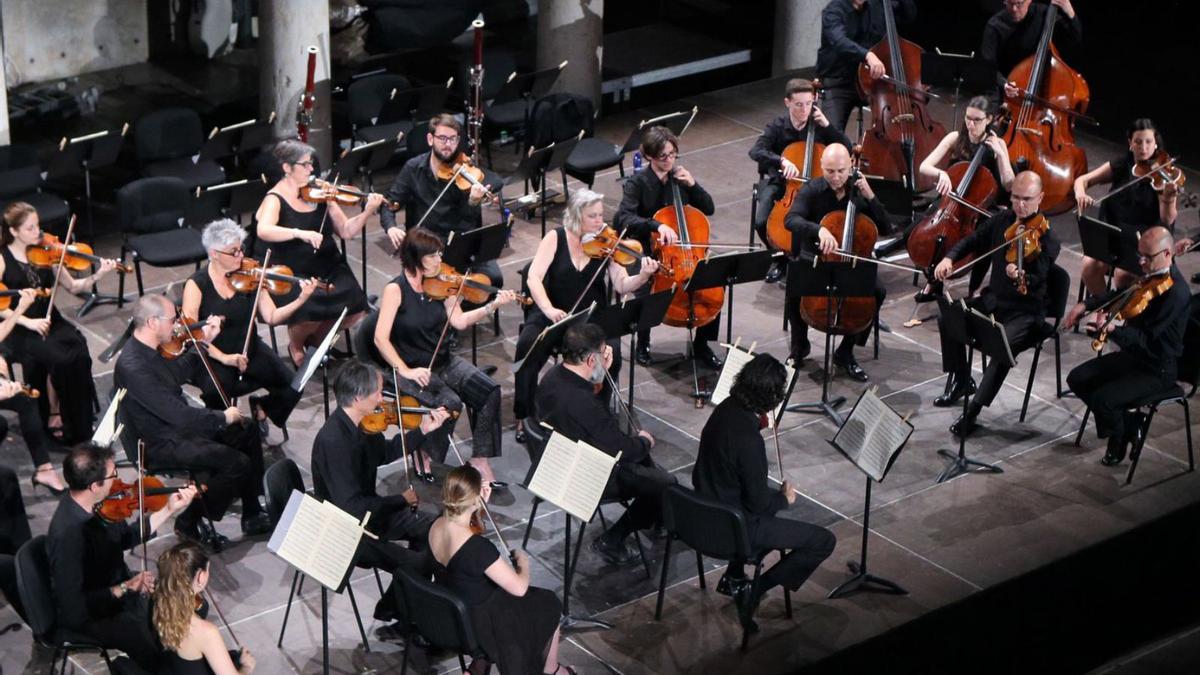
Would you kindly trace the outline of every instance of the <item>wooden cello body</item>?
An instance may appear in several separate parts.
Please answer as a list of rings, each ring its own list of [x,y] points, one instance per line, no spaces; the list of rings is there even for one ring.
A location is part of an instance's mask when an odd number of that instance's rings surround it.
[[[663,321],[668,326],[694,328],[710,323],[719,313],[724,303],[724,288],[713,288],[690,292],[685,289],[695,270],[696,265],[707,256],[710,230],[710,225],[704,214],[692,206],[683,204],[676,179],[672,175],[671,180],[673,203],[658,210],[653,216],[654,220],[669,227],[677,232],[680,241],[676,245],[660,246],[657,241],[657,233],[653,234],[660,264],[671,270],[671,274],[658,274],[654,277],[652,291],[657,292],[674,286],[676,290]]]
[[[808,180],[824,175],[819,162],[826,146],[815,142],[816,123],[810,114],[807,124],[806,140],[791,143],[781,152],[782,157],[788,160],[800,170],[799,178],[785,180],[785,192],[774,204],[768,218],[766,228],[768,241],[774,248],[790,255],[792,251],[792,232],[786,228],[786,216],[790,209],[796,193]],[[819,98],[820,86],[818,81],[814,81],[814,108]]]

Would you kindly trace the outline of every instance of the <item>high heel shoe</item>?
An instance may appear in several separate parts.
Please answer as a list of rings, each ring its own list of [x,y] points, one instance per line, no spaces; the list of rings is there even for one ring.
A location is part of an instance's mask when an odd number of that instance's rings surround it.
[[[36,480],[36,472],[31,478],[31,484],[34,494],[38,487],[42,487],[49,491],[54,497],[60,497],[68,491],[62,488],[56,488],[48,484],[40,482]]]

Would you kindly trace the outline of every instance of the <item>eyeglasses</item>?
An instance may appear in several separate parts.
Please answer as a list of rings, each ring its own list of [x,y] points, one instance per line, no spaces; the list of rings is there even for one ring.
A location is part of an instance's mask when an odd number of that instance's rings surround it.
[[[658,155],[654,159],[661,161],[668,161],[674,159],[678,156],[677,152],[672,151]]]
[[[245,255],[245,250],[241,247],[234,249],[229,251],[219,250],[214,251],[219,254],[231,257],[241,257]]]
[[[115,471],[110,475],[106,476],[98,481],[95,482],[102,483],[106,481],[119,478],[119,474]]]
[[[296,166],[305,166],[310,169],[312,169],[314,165],[314,160],[306,160],[293,163]]]
[[[1138,256],[1137,256],[1139,263],[1146,263],[1152,260],[1161,254],[1169,251],[1171,249],[1167,248],[1158,251],[1152,254],[1143,254],[1139,252]]]
[[[434,135],[433,138],[437,141],[444,144],[453,144],[458,142],[459,136]]]
[[[979,117],[965,116],[966,122],[971,123],[981,123],[986,122],[987,118],[985,117]]]

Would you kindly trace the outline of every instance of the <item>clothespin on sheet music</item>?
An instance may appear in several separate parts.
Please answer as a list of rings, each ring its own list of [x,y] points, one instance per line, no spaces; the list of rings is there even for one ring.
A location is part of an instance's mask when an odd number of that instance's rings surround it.
[[[364,516],[360,522],[360,528],[365,535],[373,539],[378,540],[378,536],[372,533],[366,529],[367,523],[371,515],[371,511],[367,511]]]

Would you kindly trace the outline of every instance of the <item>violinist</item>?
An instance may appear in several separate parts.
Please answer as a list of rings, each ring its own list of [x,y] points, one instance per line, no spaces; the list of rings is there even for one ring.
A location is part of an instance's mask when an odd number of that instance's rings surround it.
[[[607,306],[610,295],[605,277],[619,296],[634,292],[650,280],[659,268],[658,262],[650,257],[641,257],[638,274],[630,275],[621,264],[609,261],[606,274],[599,274],[598,269],[604,260],[590,258],[584,250],[584,240],[605,228],[603,213],[603,195],[587,189],[578,189],[572,194],[563,218],[563,226],[548,233],[539,244],[526,276],[529,292],[537,305],[526,313],[516,345],[515,360],[524,359],[542,330],[568,316],[573,307],[577,312],[595,302],[598,308]],[[518,420],[517,441],[525,441],[523,421],[532,412],[538,376],[545,359],[540,363],[527,363],[516,373],[513,413]],[[609,340],[615,352],[611,372],[615,379],[620,369],[620,339]]]
[[[613,348],[605,343],[604,332],[598,325],[574,324],[564,334],[561,350],[563,361],[546,372],[540,383],[535,401],[537,417],[571,440],[584,442],[619,459],[604,492],[604,498],[633,499],[624,514],[606,532],[592,540],[591,549],[611,565],[624,565],[634,562],[636,556],[625,544],[630,533],[656,526],[661,517],[663,491],[677,480],[652,460],[650,451],[655,445],[655,438],[645,430],[628,433],[622,431],[618,419],[593,388],[604,380],[604,372],[612,364]]]
[[[258,500],[262,492],[263,455],[258,426],[248,423],[236,406],[217,411],[190,406],[180,387],[202,367],[200,354],[193,349],[173,361],[162,357],[156,349],[171,340],[177,320],[175,306],[163,295],[153,294],[138,298],[132,311],[133,334],[119,356],[114,373],[114,385],[128,390],[118,410],[120,419],[130,436],[144,441],[146,467],[182,467],[202,476],[208,487],[204,495],[176,519],[175,534],[220,550],[229,540],[215,531],[201,516],[220,521],[235,498],[242,500],[241,530],[248,537],[270,532],[270,523]],[[205,342],[211,342],[219,335],[218,318],[210,315],[203,329]]]
[[[256,312],[269,327],[284,323],[311,298],[316,286],[312,279],[300,282],[299,295],[286,305],[278,306],[265,290],[261,293],[238,293],[227,276],[240,268],[245,256],[243,245],[247,232],[232,220],[222,219],[207,225],[202,234],[202,242],[208,253],[209,263],[187,280],[184,286],[181,310],[184,316],[205,320],[210,316],[222,317],[221,331],[208,346],[207,352],[220,389],[233,398],[262,388],[268,390],[265,396],[249,398],[252,414],[265,439],[267,418],[282,428],[300,398],[300,393],[291,388],[292,372],[254,330],[248,344],[245,340]],[[195,377],[205,403],[210,409],[221,410],[225,407],[213,379],[205,373],[197,373]]]
[[[154,591],[156,580],[152,572],[133,573],[125,563],[124,552],[140,543],[140,529],[125,522],[106,523],[94,511],[106,498],[117,475],[112,450],[87,443],[72,448],[64,461],[63,470],[70,492],[61,499],[49,525],[46,537],[46,550],[56,609],[56,628],[84,633],[108,648],[116,648],[126,653],[141,667],[151,672],[157,670],[159,651],[150,630],[148,595]],[[146,536],[152,536],[168,521],[187,511],[197,493],[195,487],[187,486],[170,495],[165,508],[144,517]]]
[[[676,245],[680,237],[671,227],[653,220],[653,216],[660,208],[672,204],[671,179],[679,183],[682,203],[696,208],[705,215],[715,214],[715,205],[711,196],[684,167],[677,164],[679,149],[678,137],[665,126],[653,126],[643,133],[641,147],[643,155],[648,159],[648,166],[629,178],[624,184],[622,199],[613,220],[613,227],[641,243],[643,251],[652,251],[652,233],[657,233],[661,245]],[[718,317],[697,329],[693,341],[692,355],[697,362],[719,369],[724,363],[713,351],[708,343],[718,337],[720,321]],[[637,363],[648,366],[651,361],[649,328],[638,333]],[[642,293],[649,293],[649,287],[642,286]]]
[[[841,244],[834,235],[819,223],[829,213],[845,209],[851,198],[851,157],[846,147],[836,143],[826,147],[821,160],[823,176],[810,181],[796,194],[786,220],[786,226],[794,235],[792,257],[833,253]],[[882,235],[892,231],[891,219],[861,172],[854,184],[858,191],[853,197],[858,212],[869,216]],[[807,357],[811,348],[807,333],[809,327],[800,314],[800,297],[785,298],[785,315],[791,328],[791,359],[797,363]],[[870,331],[866,330],[856,335],[845,335],[834,353],[833,364],[855,381],[865,382],[870,378],[857,362],[853,352],[855,344],[864,344]],[[881,306],[887,291],[877,278],[875,293],[877,306]]]
[[[826,528],[774,515],[795,503],[796,492],[792,483],[785,479],[777,490],[769,487],[766,449],[761,433],[761,417],[772,413],[786,395],[787,374],[784,366],[770,354],[757,354],[737,375],[728,397],[714,409],[702,431],[691,481],[698,494],[741,510],[748,526],[751,546],[757,551],[781,549],[789,552],[753,583],[745,575],[743,566],[747,561],[731,561],[717,586],[718,592],[735,597],[742,624],[752,631],[757,628],[753,619],[760,597],[774,586],[784,585],[795,592],[834,550],[837,538]]]
[[[886,37],[886,25],[882,1],[892,2],[900,22],[915,21],[917,10],[915,0],[831,0],[822,11],[821,41],[818,49],[816,71],[823,85],[824,109],[825,115],[835,130],[844,131],[851,112],[855,107],[864,105],[856,86],[858,67],[864,64],[869,70],[872,78],[876,79],[888,73],[888,67],[870,49]]]
[[[766,232],[768,218],[774,203],[784,195],[786,181],[800,177],[801,169],[781,154],[791,143],[806,142],[809,123],[816,124],[814,142],[821,145],[840,143],[848,147],[852,144],[844,133],[832,127],[829,120],[815,104],[816,94],[814,84],[808,79],[795,78],[786,82],[784,103],[788,113],[769,122],[749,152],[749,157],[757,162],[759,174],[764,176],[759,183],[753,228],[765,246],[770,247]],[[766,283],[777,283],[784,275],[787,266],[775,261],[767,272]]]
[[[1138,257],[1144,275],[1138,284],[1148,287],[1171,278],[1170,288],[1166,292],[1149,299],[1145,309],[1119,326],[1105,325],[1108,340],[1121,349],[1100,355],[1077,366],[1067,376],[1068,385],[1091,410],[1095,417],[1097,436],[1108,439],[1102,465],[1111,466],[1120,463],[1125,457],[1128,447],[1137,440],[1145,421],[1144,414],[1127,412],[1127,408],[1148,396],[1166,390],[1176,383],[1178,371],[1177,363],[1183,354],[1185,330],[1189,316],[1190,297],[1186,279],[1174,261],[1174,239],[1167,227],[1155,226],[1144,231],[1138,243]],[[1096,310],[1109,314],[1121,308],[1104,309],[1121,291],[1114,289],[1100,296],[1093,296],[1073,307],[1064,319],[1067,328],[1075,327],[1085,311]]]
[[[359,564],[391,572],[399,566],[420,572],[432,516],[417,511],[418,497],[410,485],[402,494],[382,496],[376,490],[378,467],[405,457],[404,447],[416,448],[449,418],[445,408],[436,408],[423,418],[419,428],[398,433],[388,441],[380,434],[368,434],[359,428],[359,422],[381,404],[383,378],[377,367],[352,358],[341,366],[335,378],[334,391],[338,407],[328,418],[314,439],[311,461],[315,495],[359,519],[370,513],[366,528],[379,538],[362,537],[356,559]],[[390,588],[381,598],[373,614],[378,621],[398,619],[396,595]],[[408,542],[409,548],[401,546],[398,541]]]
[[[273,155],[282,168],[283,178],[270,189],[256,213],[257,235],[272,251],[271,262],[288,266],[301,278],[318,277],[332,283],[333,289],[315,296],[294,311],[289,322],[289,354],[297,367],[304,360],[305,346],[319,344],[344,308],[348,312],[342,328],[349,328],[362,318],[367,308],[367,299],[335,242],[337,238],[350,239],[362,234],[367,219],[379,209],[383,197],[371,194],[363,206],[363,212],[348,218],[336,202],[324,202],[315,206],[302,200],[301,188],[308,185],[313,175],[314,148],[297,140],[286,139],[274,146]],[[285,305],[296,299],[303,289],[302,284],[278,301]]]
[[[37,401],[49,433],[65,445],[89,439],[93,431],[95,387],[90,375],[92,363],[85,336],[44,297],[34,302],[23,317],[17,318],[17,325],[6,342],[14,361],[22,363],[26,381],[46,394]],[[13,202],[4,209],[0,240],[4,245],[0,252],[0,280],[8,289],[41,288],[52,289],[56,283],[71,294],[88,291],[96,281],[115,269],[116,261],[105,259],[89,277],[76,278],[65,272],[59,274],[56,268],[36,268],[29,262],[28,249],[43,241],[37,211],[25,202]],[[0,310],[0,317],[7,317],[10,310]]]
[[[1062,246],[1048,228],[1039,238],[1040,253],[1023,259],[1025,294],[1019,290],[1020,276],[1016,264],[1007,260],[1005,247],[991,253],[990,265],[990,280],[980,296],[970,301],[970,306],[1002,322],[1013,356],[1035,345],[1046,315],[1049,301],[1046,282]],[[1013,182],[1011,200],[1013,209],[1002,211],[979,224],[973,233],[958,242],[938,264],[934,272],[936,281],[943,281],[953,272],[954,264],[970,254],[981,255],[1005,242],[1007,230],[1016,223],[1030,224],[1041,217],[1042,182],[1035,172],[1023,171]],[[935,399],[934,406],[948,407],[975,390],[975,382],[970,376],[966,345],[953,339],[944,328],[939,318],[943,369],[948,375],[944,393]],[[1010,368],[999,359],[990,359],[967,412],[951,425],[951,432],[957,435],[967,434],[976,427],[975,420],[982,408],[990,404],[999,390]]]
[[[468,360],[449,352],[443,338],[448,327],[461,330],[490,317],[494,308],[515,301],[516,293],[506,290],[499,291],[493,299],[480,307],[465,312],[457,295],[441,300],[429,299],[424,290],[425,279],[439,273],[444,242],[435,234],[423,228],[417,228],[407,233],[400,249],[402,273],[386,285],[380,298],[378,317],[373,333],[374,358],[398,372],[400,393],[413,396],[426,406],[460,410],[464,404],[471,410],[473,456],[470,461],[490,483],[496,480],[488,459],[501,453],[500,422],[500,386]],[[454,423],[443,425],[420,444],[418,456],[424,454],[444,463]],[[431,478],[430,465],[424,464],[417,471]]]
[[[1145,118],[1135,119],[1127,131],[1128,151],[1119,157],[1104,163],[1095,169],[1076,178],[1074,185],[1075,196],[1080,212],[1098,201],[1087,194],[1087,188],[1096,183],[1106,182],[1111,184],[1110,191],[1122,190],[1099,203],[1099,220],[1124,229],[1135,229],[1139,234],[1155,225],[1164,225],[1173,232],[1177,213],[1177,192],[1173,183],[1166,183],[1162,192],[1156,192],[1148,178],[1128,188],[1121,189],[1135,179],[1134,168],[1139,165],[1150,167],[1165,160],[1161,151],[1161,137],[1152,120]],[[1106,292],[1108,267],[1107,263],[1085,256],[1080,275],[1089,294],[1098,295]],[[1125,288],[1135,279],[1123,270],[1115,270],[1113,282],[1114,287]]]
[[[1020,62],[1036,52],[1049,5],[1058,6],[1060,13],[1056,21],[1066,29],[1066,33],[1056,32],[1056,36],[1067,35],[1069,43],[1080,44],[1082,40],[1082,26],[1070,0],[1050,0],[1048,4],[1031,0],[1004,0],[1004,8],[992,16],[985,25],[979,56],[997,66],[997,89],[994,96],[999,101],[1019,95],[1016,88],[1006,77]]]

